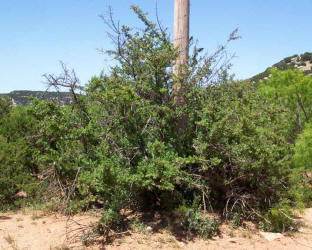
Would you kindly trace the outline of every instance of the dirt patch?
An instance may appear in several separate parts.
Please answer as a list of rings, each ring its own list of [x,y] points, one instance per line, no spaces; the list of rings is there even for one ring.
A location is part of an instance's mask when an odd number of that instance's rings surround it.
[[[241,229],[234,230],[228,225],[221,225],[221,235],[209,240],[196,239],[192,241],[186,241],[176,238],[171,234],[165,230],[156,232],[147,232],[143,233],[133,232],[120,238],[115,240],[111,245],[84,247],[79,240],[82,235],[86,233],[87,226],[98,220],[98,216],[93,214],[78,215],[69,219],[62,215],[57,214],[45,215],[39,212],[25,213],[8,213],[0,214],[0,249],[40,250],[63,249],[119,249],[123,250],[136,249],[140,250],[147,249],[188,249],[192,250],[209,249],[271,249],[277,250],[281,249],[302,250],[312,250],[312,208],[307,210],[302,220],[305,224],[297,233],[290,235],[285,235],[281,238],[275,240],[269,241],[262,237],[260,232],[251,227],[248,229]]]
[[[83,228],[93,223],[99,219],[93,215],[81,215],[70,218],[59,214],[45,215],[38,211],[30,213],[6,213],[0,215],[0,249],[22,249],[26,250],[67,249],[64,247],[72,246],[69,249],[79,249],[80,242],[73,243],[74,238],[79,238],[79,234],[83,234]],[[75,237],[75,233],[77,233],[77,237]]]

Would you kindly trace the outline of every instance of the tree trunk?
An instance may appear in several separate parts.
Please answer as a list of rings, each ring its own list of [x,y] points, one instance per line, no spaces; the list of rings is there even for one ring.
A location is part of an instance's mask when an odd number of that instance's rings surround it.
[[[182,66],[187,64],[189,53],[189,22],[190,4],[190,0],[175,0],[174,11],[174,45],[178,50],[179,54],[173,69],[173,72],[176,77],[176,80],[173,86],[173,94],[175,103],[182,106],[185,101],[184,96],[183,90],[186,83],[184,78],[185,72]]]

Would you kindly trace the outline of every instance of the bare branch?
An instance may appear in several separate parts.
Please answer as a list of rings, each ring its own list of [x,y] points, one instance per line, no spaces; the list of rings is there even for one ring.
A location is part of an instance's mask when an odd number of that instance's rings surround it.
[[[72,99],[75,104],[78,104],[78,99],[76,91],[77,89],[82,90],[82,87],[78,84],[80,84],[80,82],[74,70],[69,70],[63,62],[61,61],[60,63],[62,68],[62,72],[60,75],[48,74],[44,74],[43,76],[46,80],[48,87],[48,88],[53,87],[58,91],[61,87],[69,89],[69,90],[72,95]]]

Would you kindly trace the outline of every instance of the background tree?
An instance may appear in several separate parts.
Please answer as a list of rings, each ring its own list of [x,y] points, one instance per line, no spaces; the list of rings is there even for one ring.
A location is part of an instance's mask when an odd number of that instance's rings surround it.
[[[259,90],[262,94],[268,98],[270,98],[280,105],[285,107],[289,109],[293,116],[293,120],[295,120],[296,127],[293,136],[298,134],[296,133],[301,133],[304,127],[305,123],[310,123],[312,114],[312,78],[309,76],[305,76],[304,73],[298,70],[293,70],[279,71],[275,69],[270,70],[271,76],[267,82],[260,84]]]

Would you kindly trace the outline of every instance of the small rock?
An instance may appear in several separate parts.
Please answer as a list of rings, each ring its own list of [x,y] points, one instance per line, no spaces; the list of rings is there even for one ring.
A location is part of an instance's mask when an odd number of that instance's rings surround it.
[[[16,195],[15,193],[15,197],[18,198],[27,198],[27,193],[23,191],[19,191]]]
[[[147,226],[146,230],[149,234],[150,233],[153,231],[153,228],[150,226]]]
[[[283,237],[285,237],[280,233],[276,233],[264,232],[260,232],[260,233],[266,240],[271,241],[282,238]]]
[[[237,241],[233,239],[229,239],[227,240],[231,243],[235,243],[233,244],[237,243]]]
[[[181,248],[182,248],[186,245],[182,242],[177,242],[178,246]]]

